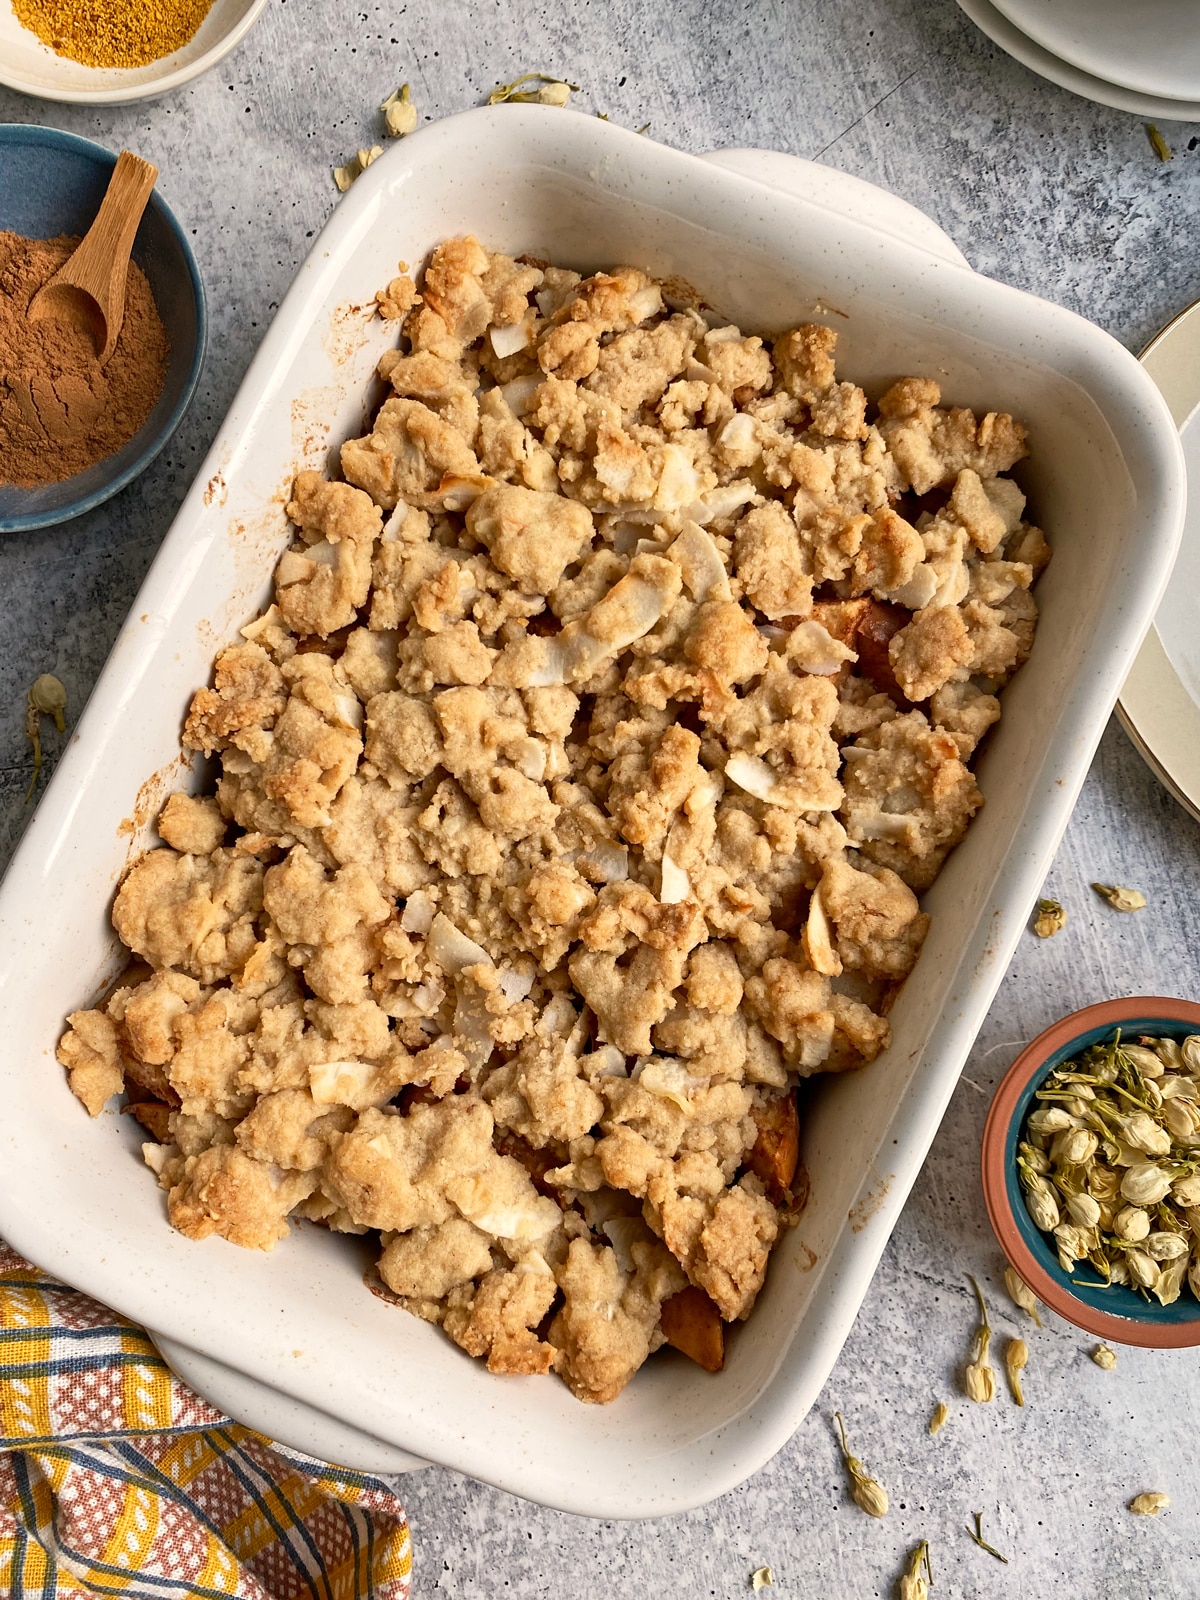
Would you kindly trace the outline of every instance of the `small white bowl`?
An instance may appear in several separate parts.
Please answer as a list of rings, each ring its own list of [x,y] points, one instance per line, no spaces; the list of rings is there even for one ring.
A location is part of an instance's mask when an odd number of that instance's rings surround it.
[[[18,21],[9,0],[0,0],[0,83],[24,93],[52,100],[95,104],[134,101],[156,97],[191,80],[219,62],[245,37],[268,0],[215,0],[196,33],[182,48],[145,66],[133,68],[101,68],[88,66],[55,52]]]

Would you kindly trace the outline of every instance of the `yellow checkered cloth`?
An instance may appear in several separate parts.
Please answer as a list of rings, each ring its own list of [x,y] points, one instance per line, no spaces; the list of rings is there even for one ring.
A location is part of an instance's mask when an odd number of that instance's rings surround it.
[[[101,1594],[165,1600],[237,1596],[249,1600],[408,1600],[411,1584],[411,1546],[404,1508],[384,1482],[306,1459],[231,1421],[173,1377],[143,1330],[32,1267],[0,1240],[0,1595],[18,1600],[65,1600]]]

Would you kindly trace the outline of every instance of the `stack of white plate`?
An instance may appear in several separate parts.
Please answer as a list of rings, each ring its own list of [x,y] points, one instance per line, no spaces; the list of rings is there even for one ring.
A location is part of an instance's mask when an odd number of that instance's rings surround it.
[[[1200,122],[1200,3],[1196,0],[957,0],[962,10],[1000,47],[1039,75],[1077,94],[1112,107],[1156,119]]]

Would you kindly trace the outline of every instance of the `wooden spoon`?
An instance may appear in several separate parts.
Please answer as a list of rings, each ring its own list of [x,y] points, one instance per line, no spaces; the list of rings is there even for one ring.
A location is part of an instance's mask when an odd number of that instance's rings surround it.
[[[136,230],[159,173],[156,166],[126,151],[121,151],[102,204],[85,237],[64,265],[35,295],[27,310],[27,320],[54,319],[71,325],[91,338],[101,368],[109,361],[120,333],[124,316],[128,265]]]

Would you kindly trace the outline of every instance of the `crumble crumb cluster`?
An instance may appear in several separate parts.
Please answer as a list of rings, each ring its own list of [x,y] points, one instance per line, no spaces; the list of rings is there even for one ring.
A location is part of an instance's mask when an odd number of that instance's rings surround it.
[[[221,758],[216,795],[172,794],[157,823],[164,844],[135,863],[116,896],[113,924],[137,959],[103,1006],[73,1014],[58,1055],[92,1115],[122,1089],[155,1142],[143,1146],[178,1230],[270,1250],[296,1215],[346,1233],[380,1233],[379,1275],[390,1294],[500,1373],[557,1371],[581,1400],[611,1401],[664,1337],[719,1366],[721,1325],[750,1315],[779,1232],[797,1207],[795,1087],[800,1077],[862,1066],[887,1046],[889,1004],[916,960],[929,921],[917,903],[983,801],[967,762],[1000,711],[996,693],[1029,652],[1037,616],[1030,586],[1050,553],[1007,472],[1025,452],[1024,430],[1008,416],[943,408],[935,382],[903,378],[875,406],[834,372],[834,331],[804,324],[767,343],[716,320],[633,267],[590,276],[494,253],[465,237],[435,249],[420,287],[400,276],[378,298],[404,337],[379,365],[391,389],[367,434],[342,446],[342,482],[300,472],[287,509],[297,536],[277,566],[274,604],[217,657],[214,684],[194,696],[183,744]]]

